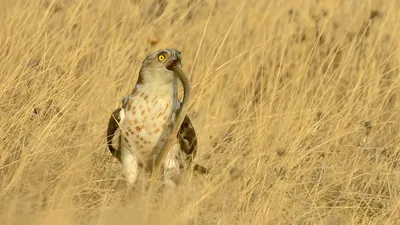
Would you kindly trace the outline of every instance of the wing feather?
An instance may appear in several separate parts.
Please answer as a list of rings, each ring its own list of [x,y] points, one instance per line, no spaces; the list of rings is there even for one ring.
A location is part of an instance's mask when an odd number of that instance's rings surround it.
[[[177,137],[181,146],[181,149],[188,155],[192,155],[194,159],[195,155],[196,156],[198,144],[197,146],[197,137],[196,133],[189,116],[187,115],[186,115],[182,123],[179,131],[178,132]]]
[[[187,115],[186,115],[178,132],[177,137],[181,147],[181,150],[186,153],[186,154],[189,158],[189,162],[192,162],[195,157],[196,157],[198,146],[197,137],[196,133],[189,116]],[[198,164],[195,164],[193,168],[194,171],[201,173],[208,173],[209,171],[208,169]]]
[[[107,144],[110,151],[112,155],[116,157],[120,162],[121,160],[121,154],[119,150],[120,139],[119,124],[123,118],[123,109],[121,108],[116,108],[118,109],[114,110],[109,119],[109,121],[107,131]]]

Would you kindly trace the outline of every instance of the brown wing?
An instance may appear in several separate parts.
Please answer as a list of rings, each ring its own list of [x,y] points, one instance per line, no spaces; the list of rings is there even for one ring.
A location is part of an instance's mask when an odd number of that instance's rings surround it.
[[[109,119],[107,131],[107,144],[110,151],[112,155],[116,157],[119,161],[121,161],[121,157],[119,149],[115,149],[113,145],[113,139],[116,134],[118,127],[119,129],[119,124],[121,120],[120,115],[120,110],[121,112],[122,108],[117,108],[111,115]],[[119,147],[119,142],[118,145]]]
[[[181,148],[189,157],[189,161],[192,162],[192,160],[196,157],[197,151],[198,146],[197,137],[195,130],[188,115],[186,115],[183,122],[177,135]],[[208,169],[200,165],[196,164],[195,164],[193,168],[195,172],[205,173],[209,173]]]
[[[188,155],[192,155],[193,159],[196,155],[197,151],[197,138],[195,130],[188,115],[186,115],[178,132],[177,137],[181,146],[181,149]]]

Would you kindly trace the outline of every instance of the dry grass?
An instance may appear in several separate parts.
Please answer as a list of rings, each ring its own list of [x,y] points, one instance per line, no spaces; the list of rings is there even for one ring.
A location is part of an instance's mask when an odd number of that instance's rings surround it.
[[[2,0],[0,6],[0,224],[117,224],[383,224],[397,224],[400,219],[400,104],[399,1],[346,0],[230,1],[193,0],[189,1],[156,1],[102,0],[11,1]],[[190,114],[198,133],[200,147],[197,161],[213,170],[208,176],[188,176],[176,194],[167,192],[156,197],[127,189],[120,173],[119,165],[106,149],[105,130],[109,115],[120,103],[123,96],[132,90],[141,62],[147,53],[165,47],[179,48],[183,55],[184,70],[190,74],[194,92]],[[159,39],[157,44],[151,45],[151,39]]]

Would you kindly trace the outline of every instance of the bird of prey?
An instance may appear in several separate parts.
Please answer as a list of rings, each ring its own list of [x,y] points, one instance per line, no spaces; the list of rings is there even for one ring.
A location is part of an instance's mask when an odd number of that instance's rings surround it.
[[[180,102],[177,96],[178,90],[178,79],[170,68],[173,65],[181,67],[181,56],[179,51],[172,49],[163,49],[148,55],[142,63],[137,82],[132,92],[123,99],[121,107],[116,109],[109,118],[107,133],[107,143],[110,151],[121,163],[124,176],[128,183],[132,185],[136,182],[140,168],[151,169],[154,159],[154,152],[162,147],[166,141],[174,123],[176,113],[180,106]],[[188,115],[186,115],[181,126],[171,149],[162,164],[163,168],[164,183],[168,185],[176,186],[179,181],[176,178],[182,168],[187,168],[191,166],[192,161],[196,154],[197,150],[197,139],[195,131]],[[195,165],[193,169],[206,174],[207,169],[199,165]]]

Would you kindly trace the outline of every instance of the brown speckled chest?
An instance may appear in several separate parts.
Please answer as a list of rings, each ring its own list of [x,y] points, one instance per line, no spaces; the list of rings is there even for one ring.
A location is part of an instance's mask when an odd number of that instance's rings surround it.
[[[171,130],[173,121],[171,119],[176,107],[176,99],[171,96],[157,96],[153,93],[143,90],[136,90],[133,94],[129,95],[123,106],[123,110],[125,110],[125,117],[121,127],[124,135],[121,141],[121,144],[129,148],[131,152],[137,156],[140,161],[145,162],[150,155],[155,149],[160,147],[166,140]]]

